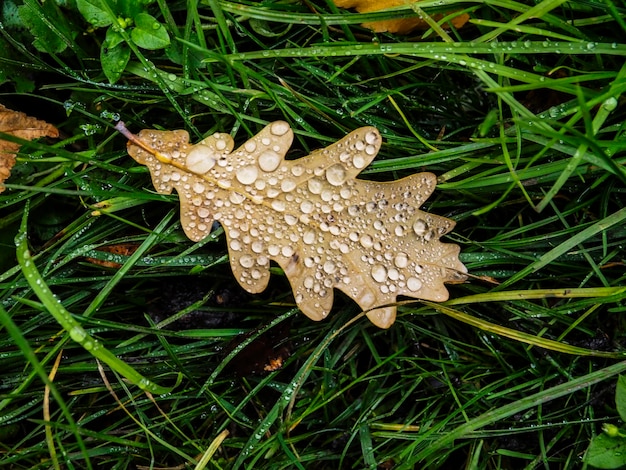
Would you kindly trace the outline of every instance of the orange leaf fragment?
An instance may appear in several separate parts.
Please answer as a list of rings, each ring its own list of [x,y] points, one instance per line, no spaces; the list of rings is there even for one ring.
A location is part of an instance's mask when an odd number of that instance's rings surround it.
[[[362,26],[377,32],[387,32],[401,34],[407,34],[416,29],[423,30],[430,28],[427,22],[417,17],[411,17],[409,18],[402,18],[363,23]],[[404,5],[411,3],[406,0],[333,0],[336,6],[344,9],[354,8],[361,13],[373,12]],[[461,28],[469,19],[469,15],[464,13],[457,16],[450,21],[455,28]],[[445,15],[441,14],[436,14],[431,17],[437,22]]]
[[[13,136],[28,140],[32,140],[44,136],[56,138],[59,134],[57,129],[52,125],[44,121],[28,116],[24,113],[11,110],[0,104],[0,132],[13,135]],[[2,183],[9,178],[11,170],[15,163],[15,155],[19,150],[20,144],[0,139],[0,192],[4,191],[4,187]]]
[[[442,243],[439,239],[455,226],[452,220],[418,210],[435,188],[437,178],[431,173],[419,173],[394,182],[374,182],[355,178],[374,159],[381,145],[381,136],[375,127],[362,127],[337,142],[300,159],[288,161],[284,159],[294,137],[288,122],[278,121],[270,124],[234,151],[234,141],[228,134],[217,133],[191,145],[187,131],[142,130],[136,137],[120,124],[116,127],[129,139],[128,152],[136,161],[149,167],[154,187],[159,193],[168,194],[174,189],[179,193],[182,225],[190,240],[198,241],[209,235],[214,220],[219,221],[225,229],[232,271],[238,282],[250,293],[262,292],[268,284],[272,259],[282,268],[290,282],[297,306],[311,319],[320,320],[328,315],[332,307],[335,288],[344,292],[365,310],[373,323],[382,328],[390,327],[395,320],[397,295],[443,302],[449,296],[443,283],[464,281],[466,268],[458,259],[459,245]]]
[[[118,243],[120,244],[107,245],[96,248],[96,251],[117,255],[128,256],[132,255],[137,249],[139,245],[135,243]],[[102,260],[90,257],[86,257],[85,260],[93,264],[108,268],[119,269],[122,265],[114,261]]]

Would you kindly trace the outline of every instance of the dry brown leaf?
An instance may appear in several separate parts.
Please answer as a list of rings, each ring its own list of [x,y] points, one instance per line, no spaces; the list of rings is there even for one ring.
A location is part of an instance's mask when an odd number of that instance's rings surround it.
[[[396,307],[391,305],[399,295],[444,302],[449,296],[443,283],[464,281],[466,269],[458,258],[458,245],[442,243],[439,238],[455,227],[452,220],[418,210],[435,188],[437,178],[431,173],[419,173],[394,182],[373,182],[355,178],[377,154],[381,144],[380,133],[373,127],[360,128],[330,146],[294,161],[286,161],[284,157],[293,140],[293,132],[286,122],[278,121],[270,124],[235,151],[233,139],[227,134],[217,133],[192,146],[187,131],[142,130],[136,137],[121,124],[116,127],[129,139],[128,152],[136,161],[149,167],[154,187],[160,193],[169,194],[175,188],[180,196],[182,226],[190,240],[198,241],[209,235],[214,219],[221,223],[226,233],[231,267],[237,281],[250,293],[262,292],[268,284],[270,259],[278,263],[290,281],[298,307],[311,319],[320,320],[327,316],[333,305],[333,288],[340,289],[357,302],[373,323],[382,328],[388,328],[395,321]]]
[[[138,249],[139,245],[135,243],[122,243],[118,244],[102,246],[96,249],[96,251],[113,254],[115,255],[130,256]],[[102,260],[90,257],[86,257],[85,260],[93,264],[108,268],[119,269],[122,265],[114,261]]]
[[[426,21],[416,17],[411,17],[362,23],[362,26],[377,32],[387,32],[401,34],[407,34],[414,30],[425,30],[431,28]],[[333,0],[337,7],[348,9],[353,8],[362,13],[373,12],[414,3],[406,0]],[[457,16],[450,21],[455,28],[461,28],[469,19],[469,14],[462,14]],[[431,16],[436,22],[445,16],[444,14],[436,14]]]
[[[48,123],[29,116],[21,112],[14,111],[7,108],[0,104],[0,132],[12,135],[23,139],[32,140],[44,136],[58,138],[58,131],[55,127]],[[19,150],[20,144],[0,139],[0,192],[4,191],[4,187],[2,183],[10,176],[10,172],[15,163],[15,155]]]

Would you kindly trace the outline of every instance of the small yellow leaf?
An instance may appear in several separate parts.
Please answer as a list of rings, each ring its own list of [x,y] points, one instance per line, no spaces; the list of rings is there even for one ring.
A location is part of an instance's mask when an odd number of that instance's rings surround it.
[[[58,137],[58,130],[53,126],[45,122],[29,116],[21,112],[13,111],[0,104],[0,132],[12,135],[23,139],[32,140],[43,136],[54,137]],[[10,171],[15,163],[15,155],[19,150],[20,144],[0,139],[0,193],[4,190],[3,182],[10,176]]]
[[[414,30],[425,30],[431,28],[425,20],[415,17],[409,18],[402,18],[363,23],[362,26],[377,32],[387,32],[401,34],[408,34]],[[336,6],[344,9],[354,8],[361,13],[373,12],[413,3],[406,0],[333,0]],[[469,14],[460,14],[450,21],[453,26],[457,29],[461,28],[469,19]],[[431,17],[437,22],[445,15],[441,14],[436,14]]]
[[[466,267],[458,260],[459,246],[438,240],[455,226],[452,220],[418,210],[435,188],[437,178],[431,173],[419,173],[394,182],[374,182],[355,178],[374,159],[381,145],[380,133],[373,126],[357,129],[336,143],[300,159],[288,161],[284,159],[293,139],[293,132],[286,122],[277,120],[234,151],[234,140],[227,134],[215,134],[193,145],[186,131],[142,130],[136,137],[120,124],[116,127],[129,139],[128,152],[136,161],[149,167],[155,189],[167,195],[175,188],[180,198],[182,226],[190,240],[199,241],[210,233],[213,221],[218,220],[225,229],[232,271],[238,282],[250,293],[262,292],[268,285],[270,260],[277,262],[290,281],[297,306],[311,319],[320,320],[327,316],[333,305],[333,289],[342,290],[364,309],[373,323],[382,328],[388,328],[395,321],[397,295],[443,302],[449,297],[444,282],[459,282],[465,279]]]

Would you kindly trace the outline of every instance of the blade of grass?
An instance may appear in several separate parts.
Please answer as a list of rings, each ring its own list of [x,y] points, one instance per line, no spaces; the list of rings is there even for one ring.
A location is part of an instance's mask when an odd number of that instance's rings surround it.
[[[35,353],[22,333],[17,325],[14,323],[9,314],[0,303],[0,321],[5,329],[13,339],[14,343],[20,348],[24,357],[46,386],[55,399],[57,405],[61,410],[63,415],[69,424],[69,428],[76,438],[77,443],[79,447],[87,468],[92,470],[92,466],[87,448],[81,436],[81,432],[70,411],[63,397],[49,377],[45,370],[39,361]],[[0,402],[0,409],[3,408],[12,401],[11,395]]]
[[[546,207],[561,189],[583,159],[583,155],[587,152],[588,146],[583,142],[577,149],[575,154],[569,161],[567,166],[557,180],[544,197],[536,206],[536,210],[540,212]],[[592,128],[587,130],[586,137],[592,140],[599,131],[611,112],[614,111],[621,96],[621,91],[615,90],[615,82],[622,82],[626,76],[626,64],[621,69],[616,80],[612,83],[611,87],[616,93],[605,101],[599,108],[593,120]],[[582,93],[579,97],[581,110],[591,109],[583,101]]]
[[[532,263],[512,276],[495,289],[503,289],[515,283],[529,275],[539,270],[584,241],[594,236],[602,233],[615,225],[623,223],[626,219],[626,208],[623,208],[586,228],[566,241],[562,243],[546,253],[540,256],[538,260]]]
[[[487,332],[496,334],[507,337],[511,339],[550,350],[574,355],[611,358],[616,359],[624,357],[626,352],[613,352],[599,351],[582,348],[551,340],[498,325],[492,323],[472,316],[465,313],[442,304],[436,304],[431,302],[423,301],[421,302],[436,311],[467,324],[475,327]]]
[[[414,468],[415,464],[422,462],[440,450],[452,445],[457,439],[461,439],[470,433],[483,427],[531,408],[561,397],[569,395],[576,391],[583,390],[593,385],[626,371],[626,360],[596,371],[570,381],[566,382],[482,414],[438,438],[424,449],[417,453],[414,457],[410,457],[414,445],[408,446],[404,453],[406,460],[398,467],[402,469]]]
[[[33,291],[48,311],[64,329],[74,341],[81,345],[85,350],[108,365],[141,389],[160,394],[169,392],[174,388],[160,386],[139,374],[135,369],[120,359],[103,346],[97,339],[91,337],[56,298],[39,272],[33,261],[27,245],[27,223],[29,211],[26,206],[19,233],[16,237],[17,258],[25,278]]]

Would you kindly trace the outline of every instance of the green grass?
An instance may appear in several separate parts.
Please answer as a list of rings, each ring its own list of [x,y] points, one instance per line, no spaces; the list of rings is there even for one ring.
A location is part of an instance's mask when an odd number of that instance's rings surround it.
[[[102,27],[91,26],[72,2],[26,1],[19,11],[4,5],[0,35],[0,103],[56,125],[62,137],[25,144],[0,199],[0,463],[3,468],[296,468],[463,468],[482,469],[583,468],[582,455],[603,422],[620,424],[613,397],[617,375],[626,371],[626,249],[626,146],[624,94],[626,90],[626,5],[622,2],[423,1],[417,11],[408,6],[362,15],[338,9],[329,2],[155,2],[144,8],[168,32],[169,44],[148,49],[126,20],[139,14],[125,2],[96,2]],[[439,175],[438,187],[425,209],[456,220],[457,226],[447,239],[462,245],[461,258],[473,276],[467,283],[450,286],[451,300],[443,304],[401,300],[396,324],[384,332],[373,327],[350,300],[338,294],[331,317],[317,324],[298,313],[285,276],[275,268],[268,291],[254,297],[240,290],[230,272],[222,228],[199,243],[189,242],[178,223],[178,196],[154,193],[147,170],[126,155],[126,140],[113,129],[118,117],[134,132],[147,128],[187,129],[194,141],[216,132],[228,132],[239,144],[273,120],[288,120],[296,135],[290,156],[296,158],[333,142],[360,126],[375,125],[384,137],[383,149],[362,178],[390,181],[427,169]],[[404,36],[373,32],[360,26],[363,21],[454,11],[469,13],[470,22],[458,30],[438,27]],[[122,42],[110,48],[129,57],[126,67],[103,74],[100,54],[106,35],[116,33]],[[281,369],[258,370],[276,354],[285,359]],[[101,248],[128,244],[133,250],[110,254]],[[127,29],[108,26],[119,15]]]

